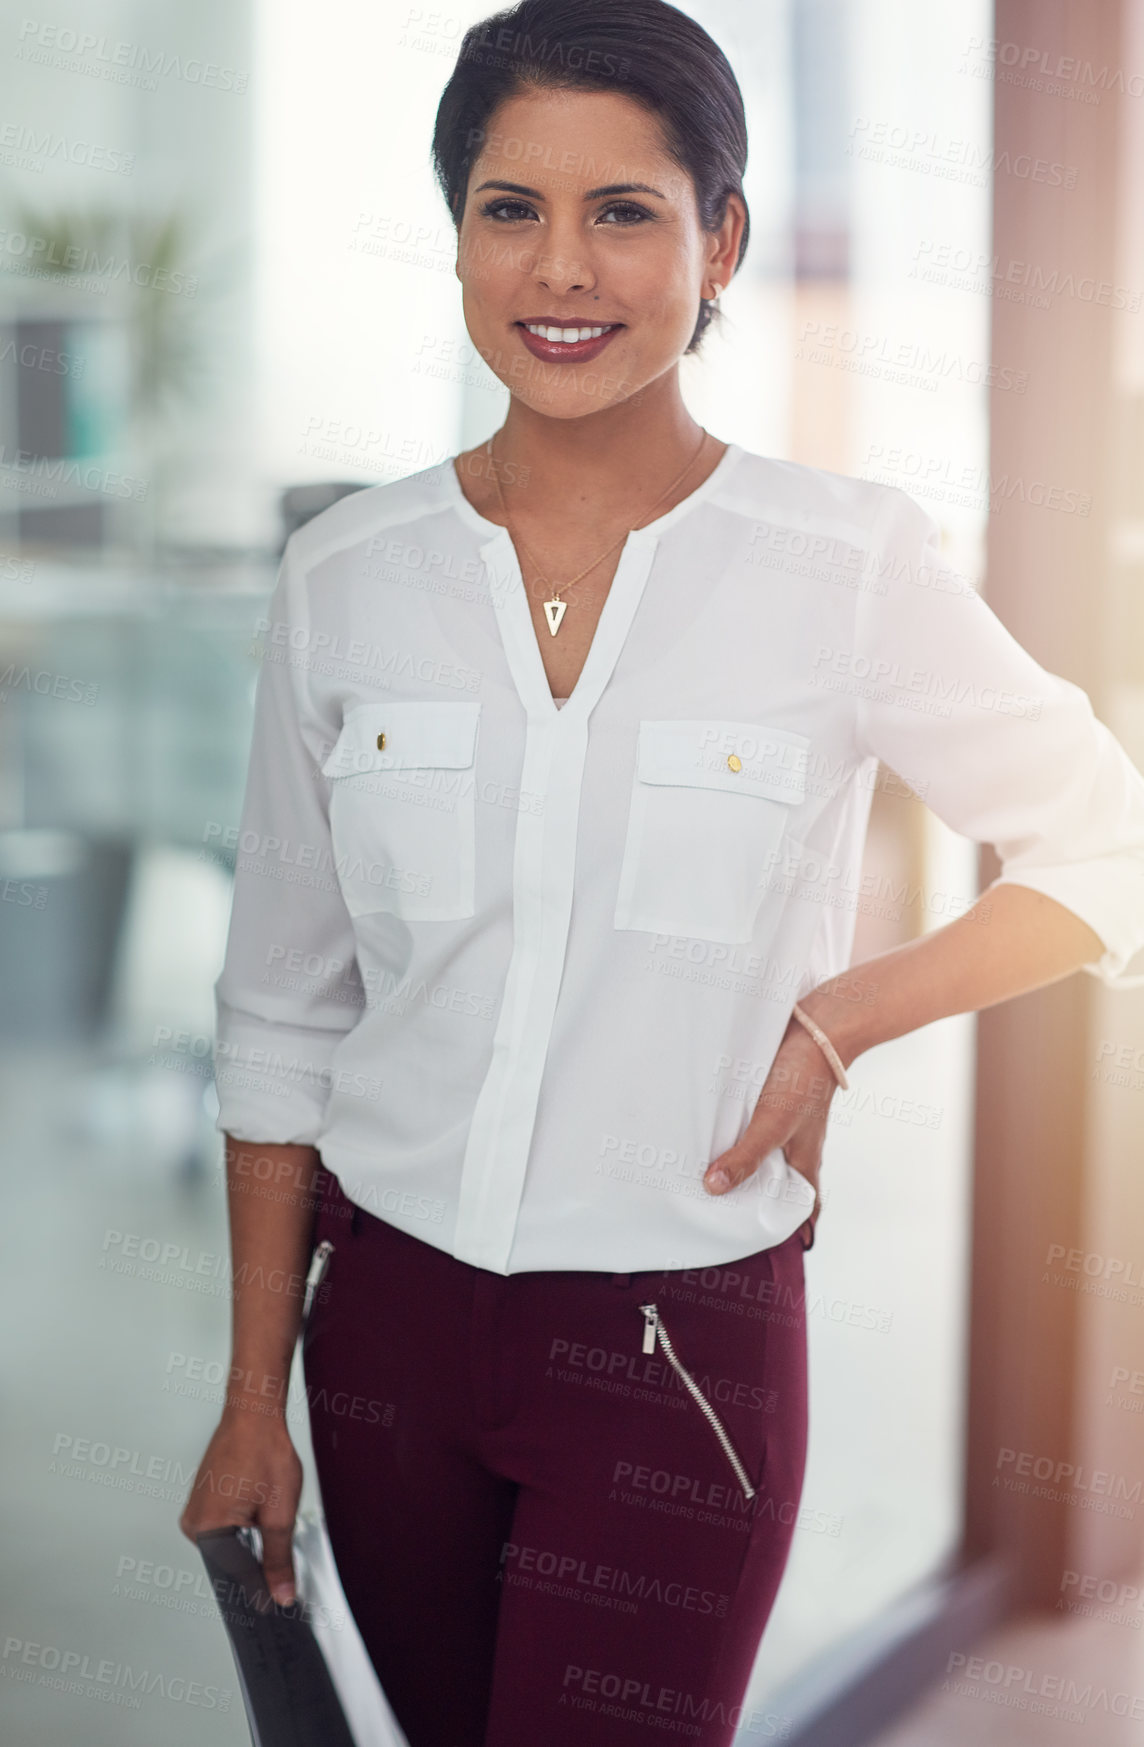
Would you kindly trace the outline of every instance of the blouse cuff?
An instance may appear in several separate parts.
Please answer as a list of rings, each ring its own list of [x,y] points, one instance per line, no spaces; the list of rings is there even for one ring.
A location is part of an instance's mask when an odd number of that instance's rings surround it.
[[[1026,869],[1020,872],[1001,873],[990,885],[1013,884],[1028,886],[1054,899],[1087,923],[1101,939],[1106,949],[1101,957],[1080,967],[1106,984],[1114,984],[1134,955],[1144,946],[1144,863],[1133,855]]]
[[[345,1035],[344,1031],[320,1030],[270,1022],[218,1002],[214,1064],[220,1110],[215,1127],[239,1140],[265,1144],[315,1145],[321,1130],[326,1104],[336,1076],[331,1060]]]

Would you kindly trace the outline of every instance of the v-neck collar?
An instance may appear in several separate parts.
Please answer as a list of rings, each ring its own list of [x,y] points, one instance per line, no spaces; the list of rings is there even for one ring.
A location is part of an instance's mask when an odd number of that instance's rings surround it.
[[[483,536],[479,550],[490,579],[490,592],[509,666],[519,695],[530,719],[583,722],[597,703],[614,670],[643,593],[661,535],[706,499],[722,482],[744,451],[732,441],[702,484],[662,516],[628,533],[580,675],[563,706],[557,707],[544,667],[540,647],[528,606],[519,561],[509,530],[481,515],[465,496],[452,457],[441,464],[448,474],[453,506],[464,521]]]

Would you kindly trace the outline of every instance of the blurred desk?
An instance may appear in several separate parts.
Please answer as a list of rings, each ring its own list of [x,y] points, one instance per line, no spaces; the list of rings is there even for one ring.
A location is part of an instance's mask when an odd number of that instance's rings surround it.
[[[161,571],[12,559],[0,581],[0,900],[0,971],[8,991],[3,1028],[9,1036],[90,1036],[102,1029],[127,941],[131,964],[149,963],[167,990],[173,1020],[204,1006],[173,970],[172,943],[213,940],[217,925],[218,844],[240,813],[258,667],[253,631],[272,591],[277,560],[270,556],[250,562],[170,565]],[[142,998],[137,967],[126,1007],[150,1014],[156,997]],[[148,920],[145,942],[129,921],[141,907]]]
[[[7,827],[51,825],[93,836],[200,846],[207,821],[234,822],[239,815],[258,662],[252,648],[254,625],[272,590],[277,562],[269,554],[262,560],[173,565],[144,573],[124,565],[76,565],[33,560],[28,580],[0,578],[0,822]]]

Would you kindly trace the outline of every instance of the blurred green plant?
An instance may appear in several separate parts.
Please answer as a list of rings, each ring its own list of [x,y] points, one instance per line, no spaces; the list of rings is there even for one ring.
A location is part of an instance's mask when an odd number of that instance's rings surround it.
[[[146,419],[157,419],[194,392],[201,356],[196,332],[202,282],[191,270],[190,228],[184,216],[176,212],[152,215],[97,208],[62,209],[51,214],[22,203],[17,207],[17,223],[26,234],[44,239],[45,247],[37,268],[63,283],[91,278],[93,262],[112,262],[112,282],[122,294],[122,306],[129,336],[130,374],[125,390],[132,410]],[[171,286],[194,286],[194,295],[170,290]]]

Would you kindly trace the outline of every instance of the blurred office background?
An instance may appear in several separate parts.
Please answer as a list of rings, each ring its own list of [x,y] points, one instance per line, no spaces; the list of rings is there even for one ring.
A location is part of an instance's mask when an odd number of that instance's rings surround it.
[[[210,1073],[211,988],[220,964],[258,658],[257,631],[287,532],[338,494],[431,466],[496,429],[506,395],[466,341],[447,216],[428,169],[432,115],[464,29],[489,9],[465,0],[439,10],[404,3],[85,0],[65,17],[9,19],[0,30],[0,518],[0,1076],[4,1090],[4,1546],[0,1704],[6,1742],[239,1743],[247,1737],[227,1643],[175,1518],[216,1413],[226,1358],[225,1209]],[[1093,1691],[1142,1693],[1139,1506],[1115,1516],[995,1486],[1017,1455],[1121,1475],[1140,1498],[1141,1171],[1144,999],[1080,976],[990,1014],[945,1021],[862,1057],[833,1111],[819,1239],[809,1259],[813,1439],[799,1532],[750,1695],[801,1743],[937,1747],[956,1740],[1129,1742],[1134,1723]],[[1137,762],[1144,763],[1144,312],[1144,0],[1054,6],[956,0],[688,0],[730,54],[749,106],[751,250],[686,386],[693,412],[718,434],[760,452],[904,486],[940,520],[947,551],[1045,665],[1081,683]],[[864,958],[956,916],[993,872],[988,859],[889,779],[875,796],[855,957]],[[46,1673],[69,1651],[163,1676],[139,1704],[102,1703]],[[968,1655],[1084,1688],[1083,1716],[1048,1717],[1015,1678],[961,1679]]]

